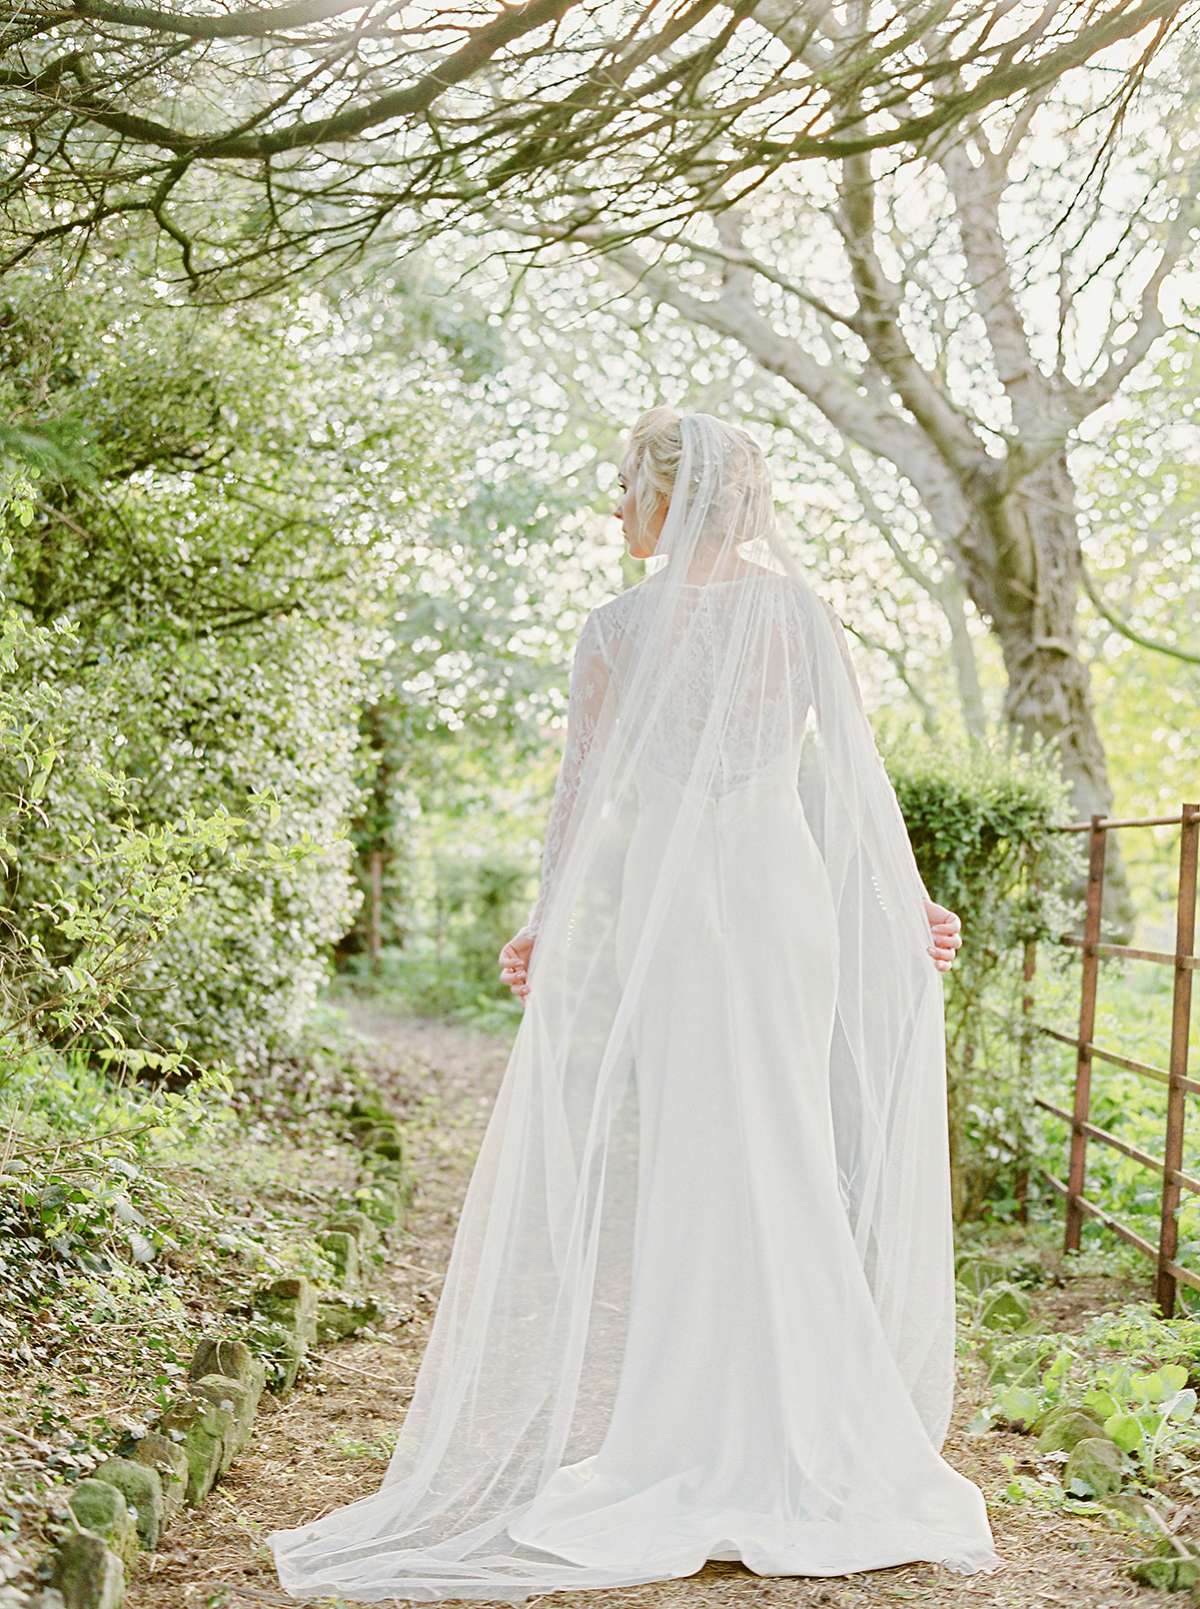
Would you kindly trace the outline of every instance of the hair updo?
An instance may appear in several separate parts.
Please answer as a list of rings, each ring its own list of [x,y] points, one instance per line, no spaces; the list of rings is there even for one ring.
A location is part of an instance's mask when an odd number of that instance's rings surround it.
[[[675,548],[682,539],[691,550],[728,546],[759,536],[769,529],[774,511],[769,470],[761,447],[746,430],[706,414],[685,415],[666,406],[644,412],[633,425],[627,443],[626,472],[632,482],[639,523],[652,516],[661,503],[677,509],[677,518],[672,525],[670,512],[654,551],[664,553],[664,542]],[[688,479],[685,487],[676,485],[682,468]]]
[[[682,414],[672,408],[661,406],[645,411],[633,425],[628,441],[628,448],[639,491],[643,489],[668,502],[673,491],[682,453]]]

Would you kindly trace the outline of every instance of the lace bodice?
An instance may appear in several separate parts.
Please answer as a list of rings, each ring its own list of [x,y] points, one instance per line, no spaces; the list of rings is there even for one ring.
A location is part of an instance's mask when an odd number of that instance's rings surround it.
[[[744,785],[766,769],[798,764],[811,697],[806,613],[801,592],[787,577],[765,573],[747,578],[679,588],[668,649],[659,649],[661,684],[654,695],[652,716],[641,742],[628,742],[638,773],[688,784],[702,766],[706,791],[714,798]],[[619,723],[644,652],[643,636],[654,618],[654,580],[641,583],[592,613],[585,624],[575,656],[569,703],[567,739],[544,848],[540,891],[528,928],[536,932],[591,771],[598,762],[598,741],[611,722]],[[715,704],[725,712],[720,732],[710,731]]]

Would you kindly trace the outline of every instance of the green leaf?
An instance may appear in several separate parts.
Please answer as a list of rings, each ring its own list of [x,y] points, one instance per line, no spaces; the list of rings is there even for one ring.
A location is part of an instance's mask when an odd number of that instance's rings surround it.
[[[1029,1427],[1038,1416],[1041,1410],[1041,1399],[1029,1389],[1019,1386],[1007,1386],[998,1392],[996,1398],[996,1407],[1003,1418],[1009,1421],[1023,1423]]]
[[[1197,1392],[1189,1387],[1176,1393],[1165,1405],[1167,1418],[1183,1422],[1187,1422],[1194,1416],[1197,1404]]]
[[[1144,1437],[1143,1424],[1134,1414],[1119,1412],[1109,1417],[1104,1424],[1104,1431],[1124,1453],[1133,1454],[1139,1452],[1143,1444]]]
[[[1097,1388],[1092,1388],[1085,1393],[1082,1404],[1097,1416],[1103,1422],[1120,1411],[1120,1406],[1112,1394],[1108,1391]]]
[[[1133,1376],[1130,1385],[1131,1394],[1140,1401],[1147,1402],[1160,1401],[1167,1392],[1167,1384],[1161,1372],[1157,1371],[1150,1374]]]

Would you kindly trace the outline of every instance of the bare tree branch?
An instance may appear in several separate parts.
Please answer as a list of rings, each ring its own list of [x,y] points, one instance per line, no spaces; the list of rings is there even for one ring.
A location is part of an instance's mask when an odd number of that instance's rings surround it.
[[[1151,638],[1139,631],[1107,606],[1086,566],[1082,566],[1080,574],[1083,588],[1096,611],[1111,627],[1128,640],[1145,649],[1191,664],[1200,664],[1200,652],[1191,652]]]
[[[505,9],[494,21],[472,32],[467,43],[411,85],[324,119],[303,120],[263,135],[241,136],[234,134],[217,137],[194,135],[134,114],[108,111],[95,99],[82,106],[93,123],[144,144],[153,145],[181,154],[196,153],[211,159],[264,158],[298,150],[352,139],[380,124],[425,113],[449,88],[478,73],[501,49],[526,34],[561,19],[577,0],[527,0],[527,4]]]
[[[1159,304],[1163,285],[1191,245],[1200,217],[1200,162],[1188,174],[1175,215],[1160,252],[1158,261],[1143,290],[1134,328],[1120,355],[1111,354],[1101,374],[1091,385],[1076,391],[1073,396],[1073,425],[1081,422],[1113,398],[1123,382],[1147,355],[1154,343],[1166,332],[1167,325]]]
[[[77,15],[119,27],[180,34],[196,39],[257,38],[303,28],[362,8],[362,0],[301,0],[295,4],[271,8],[255,8],[206,16],[190,16],[180,12],[148,7],[107,4],[102,0],[71,0],[70,9]]]
[[[502,200],[565,238],[596,222],[631,237],[680,228],[695,212],[741,202],[787,164],[895,147],[906,160],[930,140],[999,102],[1017,103],[1120,41],[1151,32],[1149,50],[1200,8],[1200,0],[1056,0],[1029,26],[1027,12],[981,0],[881,0],[858,11],[812,0],[530,0],[514,5],[485,0],[414,15],[393,0],[308,0],[220,9],[93,0],[0,0],[0,127],[8,137],[8,174],[0,174],[0,271],[44,243],[74,235],[83,240],[141,214],[176,248],[194,284],[266,285],[299,264],[343,259],[384,235],[398,248]],[[226,209],[213,211],[213,175],[219,172]],[[169,200],[153,203],[169,174]]]

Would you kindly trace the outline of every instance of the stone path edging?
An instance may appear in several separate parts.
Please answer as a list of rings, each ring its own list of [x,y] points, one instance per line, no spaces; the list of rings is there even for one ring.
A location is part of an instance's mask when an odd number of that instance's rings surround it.
[[[367,1253],[385,1229],[403,1228],[413,1188],[399,1123],[377,1097],[362,1095],[349,1107],[349,1133],[364,1151],[355,1209],[335,1212],[318,1234],[318,1241],[333,1265],[340,1291],[325,1298],[305,1276],[281,1277],[261,1289],[252,1300],[252,1322],[241,1336],[205,1336],[196,1344],[185,1385],[160,1416],[156,1427],[138,1440],[127,1456],[113,1455],[71,1490],[70,1515],[79,1529],[60,1541],[39,1572],[49,1583],[36,1595],[20,1594],[28,1609],[123,1609],[127,1574],[139,1551],[156,1551],[160,1536],[184,1508],[199,1506],[249,1442],[270,1363],[278,1376],[280,1393],[291,1390],[310,1347],[345,1339],[379,1316],[379,1308],[361,1291]]]

